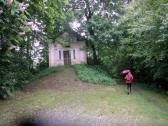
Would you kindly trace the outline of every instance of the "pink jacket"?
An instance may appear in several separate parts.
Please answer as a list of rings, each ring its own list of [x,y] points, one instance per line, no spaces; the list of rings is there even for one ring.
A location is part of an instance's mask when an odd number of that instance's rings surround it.
[[[134,82],[134,77],[131,73],[130,71],[128,74],[126,74],[125,78],[126,84],[132,84],[133,80]]]

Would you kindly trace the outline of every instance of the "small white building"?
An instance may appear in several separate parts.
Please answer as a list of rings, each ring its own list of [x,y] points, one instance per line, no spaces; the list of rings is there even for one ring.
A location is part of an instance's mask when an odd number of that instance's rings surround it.
[[[64,65],[68,65],[81,64],[85,64],[87,63],[87,59],[86,44],[84,40],[80,40],[80,41],[76,39],[74,39],[72,43],[71,41],[68,47],[64,47],[60,42],[56,42],[49,45],[49,67],[59,66]],[[66,37],[67,37],[66,33],[64,33],[63,36]]]

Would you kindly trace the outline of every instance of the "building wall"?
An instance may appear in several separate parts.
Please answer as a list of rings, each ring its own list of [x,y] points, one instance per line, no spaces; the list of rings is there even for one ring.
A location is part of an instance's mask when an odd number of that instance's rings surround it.
[[[59,65],[63,65],[64,63],[64,62],[63,58],[61,59],[59,59],[59,48],[61,48],[63,47],[59,44],[50,44],[49,47],[49,67],[58,66]],[[62,53],[61,51],[61,57],[63,57],[63,51]]]
[[[85,42],[73,42],[75,43],[71,43],[70,48],[64,48],[59,44],[50,44],[49,47],[49,67],[60,66],[60,65],[64,65],[64,57],[63,52],[66,51],[70,51],[71,61],[71,63],[72,65],[77,64],[86,64],[87,62],[87,55]],[[75,51],[75,56],[74,53],[74,49]]]
[[[75,50],[75,60],[74,57],[71,57],[71,60],[72,64],[86,64],[87,62],[87,55],[85,42],[79,42],[81,43],[77,42],[79,43],[71,43],[71,48]],[[71,56],[73,56],[72,54]]]

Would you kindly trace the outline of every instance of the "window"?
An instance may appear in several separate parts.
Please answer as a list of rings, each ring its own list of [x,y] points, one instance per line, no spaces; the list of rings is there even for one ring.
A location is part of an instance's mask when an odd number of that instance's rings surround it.
[[[61,61],[61,50],[59,50],[59,58]]]
[[[73,51],[73,57],[75,60],[75,48]]]

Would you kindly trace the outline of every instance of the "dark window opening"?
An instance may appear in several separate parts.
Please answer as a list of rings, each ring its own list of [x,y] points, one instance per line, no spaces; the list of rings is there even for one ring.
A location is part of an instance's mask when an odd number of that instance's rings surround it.
[[[61,61],[61,51],[59,49],[59,58]]]
[[[76,58],[75,55],[75,50],[73,50],[73,54],[74,60]]]

